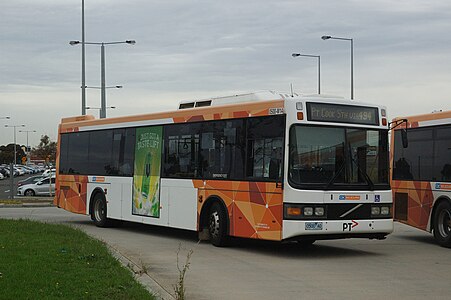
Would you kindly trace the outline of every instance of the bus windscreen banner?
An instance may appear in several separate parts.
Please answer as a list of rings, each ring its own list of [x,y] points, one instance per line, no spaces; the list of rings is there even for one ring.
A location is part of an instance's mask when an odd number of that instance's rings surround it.
[[[378,108],[361,106],[347,105],[334,104],[318,103],[307,103],[307,119],[310,121],[331,122],[348,123],[368,125],[379,125]]]
[[[162,137],[162,126],[147,127],[137,128],[136,133],[135,158],[133,184],[133,197],[132,214],[137,215],[156,217],[159,218],[160,214],[160,176]]]

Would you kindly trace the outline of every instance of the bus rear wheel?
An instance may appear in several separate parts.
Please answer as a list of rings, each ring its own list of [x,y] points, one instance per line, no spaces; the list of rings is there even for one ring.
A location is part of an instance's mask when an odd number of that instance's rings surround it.
[[[91,218],[94,222],[96,226],[101,227],[107,227],[111,226],[111,220],[107,218],[107,210],[106,201],[104,197],[101,193],[97,193],[94,197],[92,201],[92,205]]]
[[[444,201],[439,204],[434,215],[433,226],[434,224],[434,237],[441,246],[451,248],[451,203],[448,201]]]
[[[228,241],[227,228],[228,224],[226,211],[220,203],[217,202],[212,205],[210,212],[209,219],[209,230],[210,240],[213,245],[218,247],[225,246]]]

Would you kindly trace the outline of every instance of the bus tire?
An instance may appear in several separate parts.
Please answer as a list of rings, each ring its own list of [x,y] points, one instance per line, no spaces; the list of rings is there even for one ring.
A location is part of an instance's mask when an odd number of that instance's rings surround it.
[[[442,201],[437,207],[434,214],[433,225],[433,229],[434,237],[441,246],[451,248],[451,203],[448,201]]]
[[[101,193],[98,193],[93,197],[92,204],[91,219],[93,220],[96,226],[101,227],[107,227],[111,226],[111,220],[107,218],[107,210],[106,201],[104,197]]]
[[[210,240],[213,245],[218,247],[225,246],[228,241],[227,229],[228,225],[227,213],[223,207],[219,202],[215,202],[212,206],[210,210],[209,219],[209,230]]]

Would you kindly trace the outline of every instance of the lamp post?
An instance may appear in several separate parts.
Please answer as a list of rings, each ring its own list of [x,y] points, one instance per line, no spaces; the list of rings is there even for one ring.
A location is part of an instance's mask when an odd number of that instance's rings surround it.
[[[0,119],[10,119],[10,117],[8,116],[4,116],[6,117],[0,117]]]
[[[292,53],[292,57],[295,58],[300,56],[305,57],[310,57],[317,58],[318,60],[318,94],[322,93],[321,92],[320,77],[321,76],[320,69],[320,56],[318,55],[312,55],[296,53]]]
[[[84,0],[82,0],[82,43],[81,41],[82,47],[82,87],[81,85],[82,91],[82,115],[86,115],[86,109],[85,111],[86,101],[86,88],[85,77],[85,42],[84,13]]]
[[[35,130],[19,130],[19,133],[25,132],[27,137],[27,149],[26,147],[27,153],[27,164],[29,164],[30,163],[29,146],[28,134],[30,133],[34,133],[37,131]]]
[[[99,112],[103,109],[100,107],[94,107],[88,106],[84,108],[87,110],[95,109],[99,110]],[[106,109],[116,109],[116,107],[114,106],[108,106],[110,107],[106,107]]]
[[[122,44],[128,44],[133,45],[137,42],[134,40],[125,40],[127,41],[111,42],[85,42],[82,44],[93,45],[100,45],[101,47],[101,101],[100,118],[106,118],[106,97],[105,74],[105,45]],[[69,44],[71,45],[75,45],[80,44],[80,41],[70,41]],[[86,85],[82,84],[84,85],[82,86],[86,88]]]
[[[353,68],[353,39],[351,38],[336,37],[330,36],[322,36],[321,38],[324,40],[332,39],[339,40],[343,40],[350,41],[350,52],[351,56],[350,60],[351,66],[351,99],[354,99],[354,87]]]
[[[21,124],[23,125],[5,125],[5,127],[9,127],[14,128],[14,163],[12,164],[16,164],[17,163],[16,156],[16,128],[19,127],[25,127],[25,125]]]
[[[89,109],[96,109],[100,110],[102,108],[100,107],[92,107],[88,106],[84,108]],[[113,106],[110,106],[105,108],[109,109],[114,109],[117,107]]]

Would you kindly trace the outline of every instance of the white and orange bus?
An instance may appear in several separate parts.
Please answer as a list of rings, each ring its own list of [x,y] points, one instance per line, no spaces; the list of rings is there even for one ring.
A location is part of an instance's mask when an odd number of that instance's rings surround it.
[[[224,245],[230,236],[280,241],[292,240],[309,243],[322,239],[357,238],[383,239],[393,230],[392,197],[389,181],[388,127],[385,107],[332,97],[290,95],[268,91],[193,101],[182,101],[176,111],[95,120],[93,116],[82,116],[63,119],[59,127],[55,205],[72,212],[89,215],[97,226],[109,226],[115,219],[198,231],[201,239],[209,239],[216,246]]]
[[[393,119],[395,123],[405,122],[407,126],[401,125],[396,128],[392,137],[392,151],[391,155],[392,163],[392,186],[395,205],[395,216],[396,220],[429,232],[433,232],[436,241],[442,246],[451,247],[451,111],[447,111]],[[402,130],[407,130],[407,138],[403,145]]]

